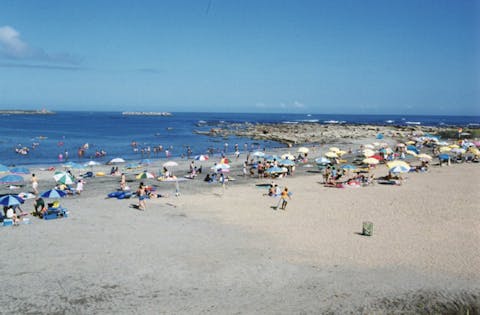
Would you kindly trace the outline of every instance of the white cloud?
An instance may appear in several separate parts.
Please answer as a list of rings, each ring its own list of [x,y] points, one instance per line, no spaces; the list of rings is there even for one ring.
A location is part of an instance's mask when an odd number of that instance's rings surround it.
[[[20,33],[13,28],[9,26],[0,27],[0,43],[2,50],[3,54],[13,58],[19,58],[19,59],[28,57],[31,53],[31,49],[29,48],[28,44],[20,39]]]
[[[31,47],[28,43],[21,39],[20,33],[11,26],[0,26],[0,54],[7,58],[22,60],[34,60],[47,62],[73,64],[77,64],[81,61],[79,58],[67,53],[48,53],[40,48]]]

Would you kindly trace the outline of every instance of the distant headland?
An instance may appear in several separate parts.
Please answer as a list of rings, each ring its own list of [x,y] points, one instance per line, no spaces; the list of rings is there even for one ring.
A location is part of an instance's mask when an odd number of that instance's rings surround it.
[[[44,109],[40,110],[16,110],[0,109],[0,115],[42,115],[55,114],[55,112]]]

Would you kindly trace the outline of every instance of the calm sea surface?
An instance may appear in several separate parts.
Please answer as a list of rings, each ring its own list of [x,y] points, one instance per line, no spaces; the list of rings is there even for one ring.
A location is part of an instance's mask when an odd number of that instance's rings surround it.
[[[139,161],[143,158],[166,158],[165,148],[169,150],[172,156],[176,157],[187,154],[188,147],[193,155],[206,153],[209,149],[217,154],[226,149],[228,153],[232,153],[236,143],[243,150],[246,143],[249,148],[282,147],[282,144],[266,141],[256,141],[243,138],[231,137],[224,139],[195,134],[194,130],[208,130],[226,123],[245,122],[256,123],[279,122],[296,123],[300,122],[337,123],[416,125],[440,126],[444,125],[480,127],[480,116],[412,116],[378,115],[264,114],[204,113],[174,113],[170,117],[156,116],[125,116],[118,112],[59,112],[53,115],[0,115],[0,164],[9,165],[54,165],[59,163],[59,155],[68,155],[69,161],[84,162],[93,159],[103,163],[115,157],[121,157],[129,161]],[[86,143],[90,144],[82,159],[77,156],[78,148]],[[16,153],[15,148],[29,147],[29,153],[25,155]],[[154,155],[153,148],[161,145],[164,149],[160,154]],[[106,155],[102,157],[95,157],[97,151],[105,151]],[[134,151],[131,145],[132,141],[136,141],[138,151]],[[150,146],[150,156],[145,150]]]

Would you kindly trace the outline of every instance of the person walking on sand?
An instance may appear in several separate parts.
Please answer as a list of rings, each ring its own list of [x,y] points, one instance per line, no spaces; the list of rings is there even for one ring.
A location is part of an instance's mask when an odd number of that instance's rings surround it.
[[[146,210],[146,202],[147,196],[145,188],[145,187],[142,182],[137,190],[137,194],[139,199],[138,209],[141,210]]]
[[[31,183],[33,191],[34,194],[37,195],[39,194],[38,189],[38,181],[35,174],[32,174]]]
[[[281,193],[281,198],[282,204],[280,209],[285,210],[286,210],[287,202],[288,204],[287,198],[290,199],[291,199],[290,192],[289,194],[288,189],[286,186],[283,191]]]

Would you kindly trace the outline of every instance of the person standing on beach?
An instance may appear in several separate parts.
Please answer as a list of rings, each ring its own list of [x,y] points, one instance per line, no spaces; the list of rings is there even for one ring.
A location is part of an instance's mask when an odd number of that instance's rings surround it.
[[[38,181],[35,174],[32,174],[31,182],[32,186],[33,192],[35,195],[38,195],[39,191],[38,193]]]
[[[138,199],[139,197],[139,202],[138,209],[141,210],[146,210],[146,200],[147,196],[146,192],[145,187],[142,182],[137,191]]]

